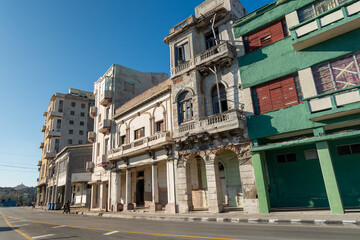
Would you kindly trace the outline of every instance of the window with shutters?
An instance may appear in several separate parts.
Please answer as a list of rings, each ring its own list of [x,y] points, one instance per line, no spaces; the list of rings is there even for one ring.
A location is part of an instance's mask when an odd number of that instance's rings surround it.
[[[190,53],[189,44],[187,43],[186,43],[179,45],[175,45],[175,66],[176,66],[189,60],[190,58]]]
[[[228,110],[227,98],[226,97],[226,92],[225,88],[223,84],[219,83],[219,88],[220,98],[218,98],[218,90],[216,85],[214,86],[213,86],[211,94],[212,96],[212,102],[213,110],[213,114],[217,114],[221,112],[224,112]],[[221,110],[223,111],[220,111],[219,106],[219,102],[220,100]]]
[[[288,31],[285,19],[282,19],[256,32],[250,34],[244,37],[245,50],[247,52],[245,53],[249,53],[266,46],[278,41],[288,36]]]
[[[126,135],[123,135],[119,137],[119,146],[122,146],[120,145],[126,144]]]
[[[145,136],[145,132],[144,129],[145,131],[144,127],[141,128],[134,131],[134,140],[140,139],[141,138]]]
[[[255,114],[261,114],[272,111],[292,106],[299,104],[302,98],[302,94],[301,87],[294,83],[298,77],[292,75],[290,76],[284,77],[252,88],[252,93],[254,109]]]
[[[164,121],[162,120],[158,121],[156,123],[156,130],[155,128],[156,132],[164,132],[165,130],[165,128]]]
[[[206,49],[209,49],[217,45],[216,42],[217,41],[219,41],[219,33],[217,28],[213,30],[215,31],[213,32],[211,31],[205,34],[205,39]],[[215,37],[214,35],[215,32]]]
[[[192,96],[189,91],[184,91],[178,98],[178,102],[177,100],[178,106],[178,120],[179,124],[180,124],[185,121],[191,120],[193,116],[192,101]]]

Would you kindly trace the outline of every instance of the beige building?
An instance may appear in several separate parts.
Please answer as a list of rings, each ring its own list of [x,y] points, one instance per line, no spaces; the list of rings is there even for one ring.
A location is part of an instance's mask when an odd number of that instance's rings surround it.
[[[187,212],[193,210],[207,210],[211,212],[222,212],[225,208],[244,210],[248,212],[258,211],[256,195],[257,195],[251,156],[249,152],[250,147],[245,126],[245,114],[243,110],[245,102],[239,74],[236,47],[232,26],[232,22],[245,15],[246,11],[238,0],[207,0],[195,8],[195,16],[192,15],[172,28],[164,41],[170,48],[170,61],[172,85],[172,100],[173,136],[176,143],[175,157],[177,164],[176,172],[177,200],[179,212]]]
[[[108,71],[94,84],[95,106],[90,111],[90,116],[94,118],[94,130],[88,134],[89,141],[93,142],[93,161],[88,163],[88,170],[93,172],[90,184],[92,185],[92,194],[91,209],[96,210],[113,210],[117,208],[118,199],[115,196],[112,201],[109,197],[114,189],[109,182],[117,180],[113,177],[109,170],[113,168],[112,163],[110,166],[109,150],[119,146],[118,126],[114,120],[116,114],[116,110],[128,101],[154,86],[162,82],[169,77],[164,73],[144,73],[118,65],[112,65]],[[131,142],[127,139],[128,143]]]
[[[36,206],[48,204],[47,182],[49,171],[49,165],[54,162],[54,159],[59,152],[65,147],[71,145],[87,143],[87,134],[93,127],[93,121],[89,116],[89,109],[94,103],[94,97],[92,93],[70,88],[68,94],[57,93],[52,96],[47,111],[43,113],[46,118],[45,123],[40,130],[44,133],[43,143],[42,141],[39,146],[42,150],[41,160],[36,164],[40,167],[38,183],[37,201]]]

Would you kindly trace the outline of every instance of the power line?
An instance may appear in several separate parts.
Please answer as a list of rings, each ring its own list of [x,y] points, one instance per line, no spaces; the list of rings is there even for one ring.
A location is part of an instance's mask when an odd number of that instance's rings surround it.
[[[0,166],[5,167],[20,168],[25,169],[29,169],[34,170],[37,168],[31,167],[18,166],[12,165],[0,164]]]

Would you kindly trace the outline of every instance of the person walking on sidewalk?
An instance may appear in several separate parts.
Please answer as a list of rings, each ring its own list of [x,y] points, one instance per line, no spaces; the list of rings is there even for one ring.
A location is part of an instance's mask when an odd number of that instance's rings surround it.
[[[66,213],[70,214],[70,201],[68,200],[64,205],[63,210],[63,214]]]

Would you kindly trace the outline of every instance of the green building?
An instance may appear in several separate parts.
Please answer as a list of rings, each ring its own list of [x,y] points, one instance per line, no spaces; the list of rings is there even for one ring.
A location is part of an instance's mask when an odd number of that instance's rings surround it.
[[[360,31],[360,0],[278,0],[238,20],[233,25],[237,45],[239,67],[241,78],[241,87],[251,101],[246,103],[248,134],[252,144],[253,163],[258,194],[260,212],[265,213],[277,208],[315,208],[329,207],[333,213],[344,213],[344,208],[360,207]]]

